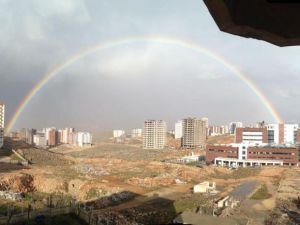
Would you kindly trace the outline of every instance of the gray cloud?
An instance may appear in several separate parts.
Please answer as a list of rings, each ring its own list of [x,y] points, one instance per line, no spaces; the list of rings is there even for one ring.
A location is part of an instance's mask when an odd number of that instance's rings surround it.
[[[297,85],[299,81],[299,47],[280,48],[261,41],[246,39],[224,33],[219,30],[202,2],[194,0],[188,2],[177,0],[154,1],[138,0],[119,1],[115,0],[84,1],[80,0],[61,0],[41,1],[37,0],[19,1],[0,0],[0,99],[6,102],[8,119],[26,94],[50,69],[61,63],[80,50],[98,43],[104,43],[113,39],[139,35],[148,36],[162,36],[179,39],[204,46],[218,53],[247,74],[267,96],[287,121],[292,120],[299,121],[300,110],[296,105],[299,92]],[[248,123],[263,120],[273,120],[256,95],[227,68],[204,55],[191,50],[169,45],[165,45],[149,42],[143,42],[110,48],[87,56],[64,70],[50,81],[32,100],[18,121],[15,127],[32,126],[40,127],[53,125],[58,126],[75,126],[103,130],[119,127],[129,128],[141,126],[143,120],[147,118],[163,118],[171,124],[177,119],[187,116],[207,116],[216,124],[226,123],[232,120],[243,120]]]

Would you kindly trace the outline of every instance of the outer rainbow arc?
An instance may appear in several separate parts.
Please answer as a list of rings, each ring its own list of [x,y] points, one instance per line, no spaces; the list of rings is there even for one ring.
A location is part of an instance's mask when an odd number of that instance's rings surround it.
[[[176,46],[189,49],[204,54],[209,57],[222,64],[231,71],[251,89],[259,98],[270,113],[277,123],[283,123],[281,117],[275,109],[272,104],[259,88],[236,67],[224,58],[208,49],[202,46],[181,40],[177,39],[161,37],[153,36],[148,37],[140,36],[129,37],[98,44],[84,49],[71,56],[71,57],[64,62],[56,66],[46,73],[40,81],[30,90],[16,110],[8,124],[6,132],[9,132],[15,124],[18,118],[34,96],[37,94],[40,89],[44,86],[55,76],[64,69],[84,57],[92,53],[97,51],[132,43],[141,42],[152,42]]]

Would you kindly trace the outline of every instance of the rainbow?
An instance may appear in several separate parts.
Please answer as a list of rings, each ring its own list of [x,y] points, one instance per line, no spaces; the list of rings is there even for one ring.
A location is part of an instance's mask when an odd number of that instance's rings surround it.
[[[79,51],[62,63],[54,67],[47,72],[43,77],[28,93],[17,108],[9,122],[7,127],[6,132],[9,132],[13,127],[25,108],[29,104],[31,100],[51,79],[57,75],[66,68],[82,58],[94,52],[106,49],[123,45],[128,44],[140,42],[153,42],[168,45],[172,45],[183,48],[190,49],[197,52],[205,55],[224,65],[228,69],[232,72],[252,90],[261,101],[276,122],[281,123],[282,120],[279,114],[268,99],[256,85],[244,74],[234,65],[228,61],[223,57],[217,54],[211,50],[197,44],[177,39],[153,36],[149,36],[145,37],[141,36],[133,36],[125,38],[117,39],[103,43],[97,44]]]

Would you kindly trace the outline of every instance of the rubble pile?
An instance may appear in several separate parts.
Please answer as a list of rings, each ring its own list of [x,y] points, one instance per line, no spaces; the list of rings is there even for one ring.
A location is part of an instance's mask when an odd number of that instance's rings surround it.
[[[97,224],[100,225],[114,224],[115,225],[138,225],[138,223],[131,221],[129,221],[126,217],[121,214],[117,212],[104,212],[106,213],[97,214],[95,217],[95,221],[97,221]]]
[[[103,225],[109,224],[120,225],[129,225],[152,224],[167,224],[171,221],[169,221],[167,213],[160,210],[153,209],[146,206],[138,206],[140,207],[136,207],[122,210],[118,211],[108,211],[96,214],[95,219],[98,223],[96,224]]]
[[[0,198],[4,199],[15,200],[13,201],[17,200],[21,200],[23,198],[22,193],[18,193],[7,191],[0,191]]]
[[[86,205],[86,207],[94,206],[92,207],[95,209],[101,209],[111,206],[117,205],[123,203],[132,199],[136,196],[136,194],[126,191],[122,191],[124,192],[115,193],[108,196],[106,196],[98,200],[92,202],[88,202]]]
[[[153,177],[140,178],[136,177],[130,178],[125,182],[131,185],[135,185],[148,188],[159,186],[167,186],[171,185],[175,183],[175,179],[171,176],[167,174],[163,174],[165,175],[161,175],[156,177]]]
[[[96,167],[92,165],[86,164],[82,164],[84,165],[81,165],[74,167],[76,171],[81,173],[88,174],[94,176],[102,176],[109,175],[109,174],[104,168],[97,166],[99,167]]]

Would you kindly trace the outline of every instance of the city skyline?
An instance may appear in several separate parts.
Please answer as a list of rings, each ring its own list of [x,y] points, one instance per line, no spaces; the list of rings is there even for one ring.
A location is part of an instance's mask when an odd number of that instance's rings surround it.
[[[267,98],[286,123],[299,123],[300,109],[294,106],[300,93],[297,86],[299,67],[297,63],[299,47],[280,48],[262,41],[247,39],[223,33],[219,30],[202,2],[192,1],[188,4],[177,1],[152,2],[132,1],[128,4],[117,2],[94,1],[86,2],[78,0],[65,2],[55,1],[41,4],[36,1],[30,1],[25,5],[2,0],[0,24],[4,27],[0,32],[1,65],[0,100],[6,104],[6,125],[11,120],[14,113],[28,94],[42,79],[48,73],[75,54],[89,47],[131,37],[145,37],[145,41],[134,41],[115,45],[89,54],[64,68],[35,94],[18,118],[13,128],[50,126],[54,125],[66,127],[70,125],[89,130],[109,130],[119,127],[129,128],[140,127],[145,119],[150,118],[164,119],[168,124],[172,124],[179,119],[191,116],[207,116],[216,124],[227,124],[231,121],[242,121],[249,124],[264,120],[271,123],[276,121],[254,91],[225,66],[206,54],[172,44],[151,41],[153,37],[179,40],[185,43],[191,43],[196,46],[203,46],[213,53],[221,56],[242,72]],[[18,12],[19,18],[12,17]],[[4,18],[9,18],[9,26]]]

